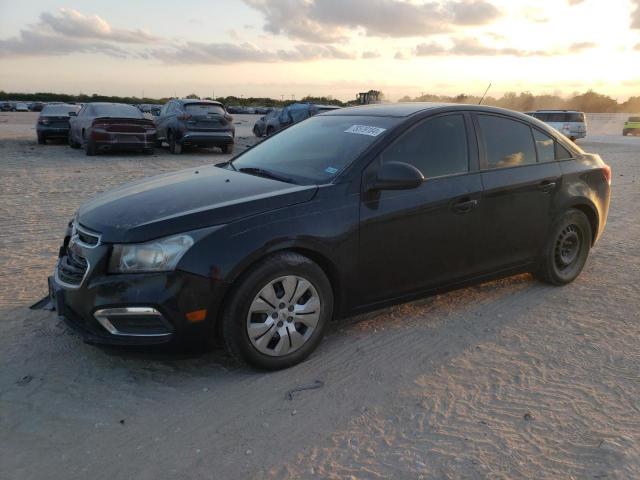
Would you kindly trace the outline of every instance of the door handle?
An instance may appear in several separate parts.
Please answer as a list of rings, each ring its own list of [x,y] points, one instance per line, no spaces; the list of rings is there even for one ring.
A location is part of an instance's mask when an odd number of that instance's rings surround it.
[[[467,213],[471,211],[478,206],[479,203],[478,200],[463,199],[455,203],[453,207],[454,212],[459,213]]]
[[[539,189],[544,192],[549,192],[555,189],[556,185],[556,182],[548,181],[542,181],[538,186]]]

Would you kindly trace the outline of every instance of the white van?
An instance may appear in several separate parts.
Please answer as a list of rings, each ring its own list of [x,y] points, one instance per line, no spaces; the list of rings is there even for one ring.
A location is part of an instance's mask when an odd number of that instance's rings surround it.
[[[528,115],[538,119],[560,132],[573,141],[587,136],[587,128],[586,117],[583,112],[563,110],[539,110],[534,112],[524,112]]]

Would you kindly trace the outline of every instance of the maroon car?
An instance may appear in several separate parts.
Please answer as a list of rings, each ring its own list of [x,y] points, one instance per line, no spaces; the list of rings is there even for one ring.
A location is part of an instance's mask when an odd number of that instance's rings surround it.
[[[95,155],[99,152],[110,150],[137,150],[146,153],[153,153],[156,139],[156,128],[152,120],[147,119],[139,109],[131,105],[116,103],[89,103],[84,105],[76,115],[70,112],[70,120],[69,143],[72,148],[79,148],[84,147],[88,156]]]

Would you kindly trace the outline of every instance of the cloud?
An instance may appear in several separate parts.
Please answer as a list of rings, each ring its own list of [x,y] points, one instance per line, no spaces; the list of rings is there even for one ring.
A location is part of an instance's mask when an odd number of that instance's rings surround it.
[[[41,14],[38,29],[49,29],[53,32],[68,37],[101,40],[106,40],[119,43],[149,43],[156,42],[161,39],[145,31],[139,29],[135,30],[112,28],[110,24],[97,15],[86,16],[76,10],[62,8],[58,10],[57,15],[47,12]]]
[[[567,0],[567,3],[571,6],[573,6],[581,4],[585,1],[583,0]]]
[[[634,29],[640,29],[640,0],[632,0],[632,4],[633,8],[631,14],[631,28]]]
[[[510,47],[495,47],[487,46],[481,43],[476,39],[465,37],[452,39],[452,46],[446,47],[436,42],[422,43],[416,46],[413,53],[417,56],[441,56],[445,55],[452,56],[504,56],[527,57],[541,56],[546,57],[578,53],[595,47],[596,45],[590,42],[580,42],[572,44],[565,50],[523,50]]]
[[[45,12],[40,15],[39,22],[21,30],[17,36],[6,39],[0,39],[0,56],[26,56],[49,55],[62,55],[74,53],[98,53],[123,58],[136,55],[129,48],[125,48],[120,44],[148,44],[162,40],[142,30],[130,30],[113,28],[104,20],[97,15],[86,16],[74,10],[66,9],[61,9],[55,14]]]
[[[370,59],[379,58],[380,56],[380,54],[376,51],[365,51],[361,54],[361,58],[366,59]]]
[[[158,59],[169,64],[200,64],[209,65],[218,64],[251,63],[300,62],[324,59],[353,59],[357,57],[353,54],[332,46],[326,46],[303,44],[296,45],[293,49],[273,51],[261,49],[250,43],[235,44],[227,43],[214,43],[188,42],[181,45],[175,45],[167,48],[148,51],[149,57]]]
[[[265,17],[264,30],[274,34],[283,34],[295,39],[319,43],[334,43],[344,40],[351,32],[362,30],[367,36],[390,37],[401,37],[424,36],[450,31],[454,26],[484,25],[491,22],[501,16],[501,12],[492,4],[485,0],[439,0],[420,4],[403,0],[351,0],[347,2],[343,0],[285,0],[281,1],[261,0],[243,0],[250,6],[262,13]]]

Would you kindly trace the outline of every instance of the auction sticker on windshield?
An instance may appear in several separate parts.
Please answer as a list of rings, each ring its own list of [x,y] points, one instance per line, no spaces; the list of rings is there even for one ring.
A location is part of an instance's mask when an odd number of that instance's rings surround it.
[[[345,130],[345,133],[351,133],[363,135],[373,136],[377,136],[384,132],[387,129],[378,127],[361,125],[352,125],[349,129]]]

